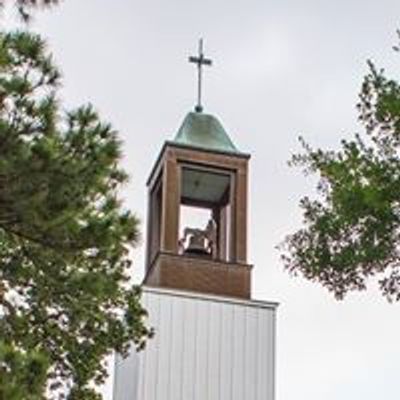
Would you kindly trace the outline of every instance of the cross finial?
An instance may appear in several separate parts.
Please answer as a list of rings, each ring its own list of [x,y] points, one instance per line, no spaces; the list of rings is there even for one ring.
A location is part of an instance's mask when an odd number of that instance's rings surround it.
[[[205,58],[204,54],[203,53],[203,39],[199,39],[199,44],[198,57],[192,56],[189,57],[189,62],[196,64],[198,68],[198,91],[197,104],[195,107],[195,111],[198,112],[202,112],[203,108],[201,103],[202,85],[202,69],[203,65],[208,65],[208,66],[212,65],[212,61],[209,59]]]

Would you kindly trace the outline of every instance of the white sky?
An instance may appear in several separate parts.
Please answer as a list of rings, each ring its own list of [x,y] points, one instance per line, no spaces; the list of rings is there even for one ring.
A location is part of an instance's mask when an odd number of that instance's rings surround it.
[[[312,191],[314,181],[286,164],[292,152],[301,150],[297,138],[300,133],[314,146],[337,147],[341,137],[349,137],[360,128],[357,124],[355,105],[367,58],[371,58],[399,78],[398,57],[390,48],[396,41],[395,29],[399,26],[400,4],[398,0],[275,1],[269,0],[149,0],[145,1],[127,0],[68,0],[54,11],[38,14],[31,28],[46,36],[65,77],[62,95],[68,108],[90,101],[120,132],[124,142],[125,166],[132,178],[126,189],[126,205],[146,221],[146,194],[145,181],[164,140],[172,138],[195,99],[195,68],[187,62],[187,55],[196,52],[198,37],[204,36],[206,55],[214,59],[214,66],[205,73],[205,110],[219,117],[232,139],[241,150],[252,154],[250,189],[250,221],[249,230],[250,262],[255,264],[253,287],[254,298],[281,302],[278,315],[277,400],[374,400],[378,398],[398,400],[400,365],[400,304],[388,305],[373,288],[367,292],[349,295],[343,302],[337,302],[323,289],[300,278],[292,278],[284,271],[275,247],[285,236],[300,226],[301,216],[298,204],[300,197]],[[135,253],[137,282],[143,277],[143,245]]]

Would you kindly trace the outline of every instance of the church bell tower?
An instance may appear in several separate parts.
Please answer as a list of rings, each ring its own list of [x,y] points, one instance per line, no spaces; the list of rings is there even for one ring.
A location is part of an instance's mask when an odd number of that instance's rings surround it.
[[[149,199],[148,208],[146,275],[144,283],[149,286],[188,290],[197,292],[246,298],[250,298],[251,266],[247,264],[247,183],[249,155],[238,151],[219,121],[212,115],[204,114],[201,101],[202,89],[202,66],[211,65],[212,61],[204,57],[202,40],[200,40],[198,57],[189,57],[190,62],[196,64],[198,69],[198,96],[195,112],[190,112],[184,120],[174,140],[165,143],[147,182]],[[208,212],[208,222],[202,227],[183,226],[182,211],[184,207]]]
[[[128,358],[116,357],[113,400],[275,400],[275,320],[277,303],[251,299],[251,267],[247,259],[247,203],[249,155],[238,150],[216,117],[203,112],[201,101],[201,87],[202,67],[212,62],[204,57],[200,41],[199,55],[188,59],[198,66],[198,98],[195,110],[187,114],[174,139],[165,142],[147,181],[148,207],[145,276],[142,287],[142,302],[149,315],[148,325],[154,328],[155,336],[149,340],[144,351],[138,351],[133,347]]]
[[[234,145],[220,123],[214,116],[200,112],[190,112],[186,117],[174,140],[165,143],[148,180],[148,212],[146,276],[144,282],[148,286],[188,290],[197,292],[246,298],[250,298],[250,284],[251,266],[247,264],[247,184],[249,155],[239,152]],[[199,210],[208,213],[209,217],[204,227],[183,226],[182,211],[184,207],[189,207],[192,211]]]

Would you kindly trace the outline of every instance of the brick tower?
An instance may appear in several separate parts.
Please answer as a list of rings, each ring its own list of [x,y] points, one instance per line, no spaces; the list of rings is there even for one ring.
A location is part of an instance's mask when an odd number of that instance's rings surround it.
[[[186,117],[174,140],[165,143],[148,180],[149,206],[147,236],[147,255],[145,285],[244,298],[250,298],[250,288],[251,266],[247,264],[247,180],[249,155],[239,152],[235,147],[220,123],[214,116],[198,112],[190,112]],[[202,229],[182,226],[180,219],[182,206],[207,210],[210,216],[209,223]]]

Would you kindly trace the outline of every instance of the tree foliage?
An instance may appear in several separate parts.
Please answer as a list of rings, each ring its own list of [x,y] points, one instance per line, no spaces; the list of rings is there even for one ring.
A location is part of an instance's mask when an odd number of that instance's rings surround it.
[[[121,146],[116,133],[109,124],[103,123],[90,105],[63,113],[56,93],[61,81],[60,74],[40,37],[29,33],[0,33],[0,307],[0,398],[9,400],[26,399],[61,399],[66,388],[71,400],[86,399],[99,399],[90,383],[102,383],[107,374],[103,358],[113,350],[125,354],[131,340],[141,347],[150,333],[143,321],[145,313],[139,302],[140,294],[138,289],[130,285],[128,277],[131,265],[129,249],[138,242],[138,222],[134,215],[122,208],[117,192],[128,176],[118,165],[121,155]],[[23,393],[24,388],[28,390],[29,396]]]
[[[365,129],[365,135],[357,135],[351,140],[343,140],[339,151],[314,150],[303,141],[305,153],[293,156],[291,164],[303,166],[306,172],[319,174],[318,199],[303,198],[301,202],[304,218],[304,227],[285,239],[283,258],[287,269],[294,273],[298,273],[310,280],[318,282],[333,292],[337,298],[342,298],[349,290],[364,290],[370,277],[376,276],[382,293],[390,301],[400,300],[400,115],[400,85],[396,80],[388,78],[383,70],[378,70],[372,62],[368,62],[369,70],[363,81],[358,104],[359,119]]]
[[[25,22],[31,20],[32,10],[39,8],[48,8],[55,5],[59,4],[61,0],[8,0],[8,2],[13,2],[18,11],[19,15]],[[0,0],[0,6],[2,9],[7,2],[7,0]]]
[[[49,366],[48,359],[38,352],[23,353],[12,346],[6,345],[0,341],[0,361],[1,365],[0,372],[0,399],[19,400],[38,400],[42,399],[43,389],[45,387],[47,370]]]

